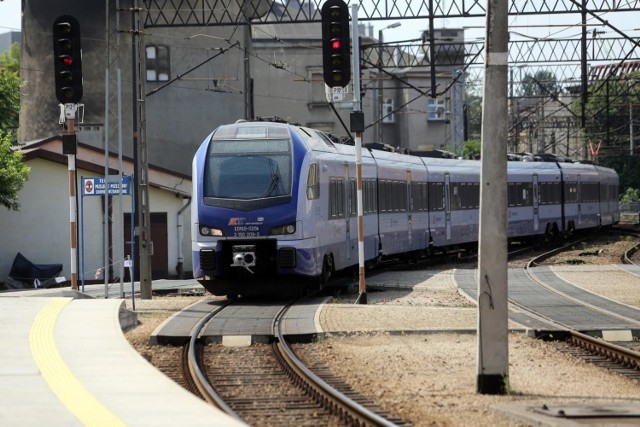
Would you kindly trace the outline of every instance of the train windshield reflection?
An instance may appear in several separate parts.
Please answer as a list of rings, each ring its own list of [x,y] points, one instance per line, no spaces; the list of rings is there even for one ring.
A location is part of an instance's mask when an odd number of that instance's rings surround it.
[[[292,186],[292,164],[290,140],[282,139],[265,139],[263,140],[212,140],[209,149],[207,163],[205,168],[204,197],[246,200],[290,195]]]

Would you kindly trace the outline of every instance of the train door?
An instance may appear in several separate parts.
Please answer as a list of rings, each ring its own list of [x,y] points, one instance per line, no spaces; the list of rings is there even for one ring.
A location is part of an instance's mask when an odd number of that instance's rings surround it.
[[[406,171],[406,179],[407,183],[406,188],[406,196],[407,204],[406,202],[407,225],[407,237],[410,250],[412,247],[412,199],[411,195],[412,193],[411,189],[412,181],[412,175],[411,171]]]
[[[446,172],[445,177],[445,186],[444,190],[445,200],[445,227],[446,239],[449,240],[451,239],[451,214],[450,191],[450,174]]]
[[[538,175],[534,173],[533,178],[533,231],[538,233],[539,227],[539,182]]]

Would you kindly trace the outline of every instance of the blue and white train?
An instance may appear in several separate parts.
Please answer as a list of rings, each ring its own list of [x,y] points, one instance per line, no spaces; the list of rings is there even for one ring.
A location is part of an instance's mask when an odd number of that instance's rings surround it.
[[[193,162],[192,255],[194,276],[212,294],[232,296],[257,294],[266,290],[263,279],[276,278],[279,284],[288,276],[301,286],[306,277],[325,284],[332,273],[358,264],[358,250],[355,159],[353,146],[337,143],[328,135],[318,130],[276,122],[242,122],[218,127],[198,149]],[[478,235],[480,171],[479,161],[428,158],[377,150],[363,149],[362,162],[365,261],[370,265],[386,257],[423,255],[434,250],[476,243]],[[541,162],[508,162],[508,234],[509,238],[549,237],[581,229],[608,226],[619,222],[618,177],[614,170],[589,164]]]

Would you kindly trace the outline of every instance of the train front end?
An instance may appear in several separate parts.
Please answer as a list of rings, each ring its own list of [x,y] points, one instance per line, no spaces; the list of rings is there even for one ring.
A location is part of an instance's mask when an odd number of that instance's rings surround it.
[[[288,125],[268,122],[241,122],[217,128],[198,150],[193,160],[193,196],[196,203],[192,210],[192,253],[194,277],[212,294],[230,296],[274,293],[274,286],[279,286],[277,277],[297,274],[303,263],[296,251],[302,240],[302,225],[297,219],[297,207],[299,172],[304,155],[304,146],[293,138]]]

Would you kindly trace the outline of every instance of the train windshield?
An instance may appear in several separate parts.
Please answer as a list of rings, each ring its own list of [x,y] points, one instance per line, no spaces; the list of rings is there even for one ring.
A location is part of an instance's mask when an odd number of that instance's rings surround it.
[[[291,195],[292,179],[292,166],[291,143],[289,139],[241,139],[227,140],[214,138],[210,142],[204,182],[204,197],[227,199],[246,200],[265,199]]]

